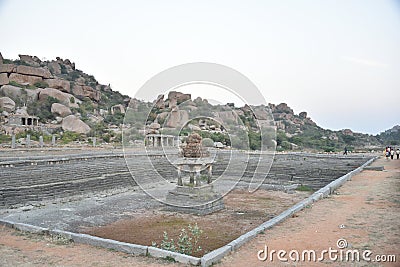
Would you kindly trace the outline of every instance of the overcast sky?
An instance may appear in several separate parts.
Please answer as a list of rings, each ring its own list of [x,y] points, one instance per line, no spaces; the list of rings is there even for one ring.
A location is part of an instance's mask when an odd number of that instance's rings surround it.
[[[151,77],[168,68],[190,62],[214,62],[236,69],[255,83],[268,102],[278,104],[285,101],[297,113],[304,111],[320,126],[335,130],[349,128],[355,131],[375,134],[400,123],[400,1],[351,1],[347,0],[325,1],[217,1],[151,1],[88,1],[0,0],[0,51],[5,58],[16,59],[19,54],[35,55],[42,59],[67,58],[76,63],[76,67],[94,76],[103,84],[111,84],[112,88],[133,97],[138,89]],[[224,102],[231,99],[224,96],[220,99],[209,89],[204,96]],[[198,90],[194,95],[203,95]]]

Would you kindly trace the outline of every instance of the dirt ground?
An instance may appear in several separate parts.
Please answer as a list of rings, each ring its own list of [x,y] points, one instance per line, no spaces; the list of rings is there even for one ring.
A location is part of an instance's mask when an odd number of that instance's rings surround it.
[[[371,266],[368,262],[353,263],[328,261],[315,263],[310,262],[298,263],[291,262],[281,263],[275,257],[274,262],[257,260],[257,252],[268,246],[269,249],[289,251],[295,249],[299,251],[310,249],[321,251],[330,247],[337,250],[336,243],[338,239],[343,238],[347,240],[349,249],[369,250],[373,251],[372,258],[379,254],[396,255],[398,261],[394,263],[378,264],[374,266],[399,266],[400,230],[400,160],[387,161],[380,159],[372,165],[379,166],[385,165],[385,171],[364,171],[353,178],[338,190],[337,194],[318,202],[289,219],[260,235],[233,253],[224,258],[217,266],[319,266],[327,264],[331,266]],[[66,243],[61,240],[51,240],[47,237],[21,233],[7,228],[1,227],[0,232],[0,266],[163,266],[167,265],[182,266],[181,264],[143,257],[134,257],[125,254],[80,244]],[[234,220],[230,222],[232,228],[239,227]]]
[[[292,194],[276,191],[269,191],[259,190],[252,194],[245,190],[234,190],[224,197],[225,209],[205,216],[199,216],[168,211],[160,209],[135,211],[133,218],[118,221],[108,225],[92,228],[83,228],[80,232],[109,239],[131,243],[151,246],[153,241],[159,244],[163,237],[163,232],[167,231],[169,238],[176,240],[182,228],[187,228],[190,223],[192,226],[196,223],[203,232],[200,238],[199,244],[203,250],[193,255],[200,256],[208,252],[223,246],[245,233],[253,229],[262,223],[274,217],[301,200],[307,197],[311,193],[297,191]]]

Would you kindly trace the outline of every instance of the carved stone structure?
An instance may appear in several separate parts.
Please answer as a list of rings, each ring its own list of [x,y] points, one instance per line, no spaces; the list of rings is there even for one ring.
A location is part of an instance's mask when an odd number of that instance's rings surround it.
[[[171,135],[157,134],[147,134],[145,138],[145,145],[149,147],[155,147],[172,146],[176,146],[177,143],[175,139],[175,136]]]
[[[178,175],[177,187],[169,192],[166,199],[170,209],[177,211],[193,213],[201,215],[208,214],[223,209],[224,205],[221,195],[213,190],[212,179],[212,165],[214,162],[213,158],[210,158],[208,152],[201,144],[202,137],[196,133],[192,133],[186,140],[186,144],[182,148],[181,157],[177,159],[174,163],[177,169]],[[183,182],[185,181],[184,173],[189,173],[189,179],[188,183]],[[201,173],[202,171],[206,173],[206,177],[203,184]]]

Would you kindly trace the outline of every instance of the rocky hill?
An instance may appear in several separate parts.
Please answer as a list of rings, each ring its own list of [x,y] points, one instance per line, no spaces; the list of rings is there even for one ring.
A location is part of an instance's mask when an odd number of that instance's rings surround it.
[[[277,147],[281,150],[298,150],[311,149],[329,151],[340,151],[346,146],[350,148],[363,148],[372,149],[382,145],[387,134],[376,136],[352,132],[351,130],[333,131],[321,128],[304,112],[297,114],[285,103],[277,105],[236,107],[232,104],[212,106],[203,98],[192,99],[190,95],[172,91],[167,96],[161,95],[152,103],[136,100],[112,90],[110,85],[101,85],[94,77],[77,69],[74,63],[67,59],[56,58],[55,60],[43,61],[34,56],[20,55],[18,60],[3,59],[0,53],[0,142],[8,142],[11,134],[24,135],[27,130],[32,136],[56,134],[64,143],[93,136],[104,142],[121,142],[121,131],[129,127],[129,141],[142,140],[144,135],[150,133],[176,133],[177,128],[184,122],[199,115],[214,117],[218,121],[194,120],[186,127],[201,132],[204,138],[209,138],[224,145],[231,145],[230,141],[218,119],[233,125],[238,125],[237,132],[232,138],[250,138],[250,148],[257,150],[260,146],[259,127],[270,128],[276,125],[277,133]],[[123,124],[125,113],[129,103],[134,112],[127,115],[127,123]],[[273,113],[274,124],[269,116],[268,109]],[[147,125],[146,131],[142,129],[144,121]],[[257,125],[255,118],[262,124]]]

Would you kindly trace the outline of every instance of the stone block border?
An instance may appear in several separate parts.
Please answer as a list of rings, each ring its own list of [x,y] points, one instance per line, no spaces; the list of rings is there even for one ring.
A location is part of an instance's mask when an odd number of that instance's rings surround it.
[[[85,234],[80,234],[56,229],[52,230],[50,229],[22,223],[16,223],[11,221],[0,219],[0,225],[16,229],[25,232],[55,236],[59,236],[77,243],[87,244],[123,252],[134,255],[149,256],[157,258],[164,258],[173,259],[178,262],[194,265],[200,265],[203,267],[208,267],[220,261],[223,257],[236,250],[246,243],[254,238],[259,234],[285,220],[290,217],[295,213],[305,208],[315,202],[331,194],[353,176],[360,172],[379,157],[374,157],[352,171],[340,177],[324,187],[315,192],[310,196],[291,207],[280,214],[237,238],[226,245],[210,252],[200,258],[169,251],[154,247],[121,242],[114,240],[101,238]]]

